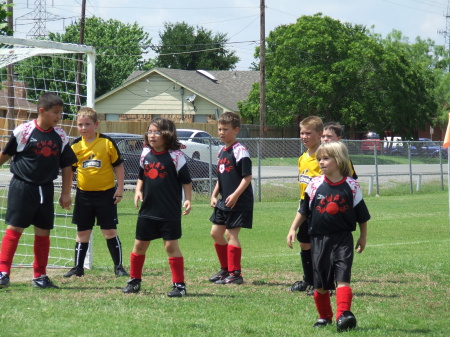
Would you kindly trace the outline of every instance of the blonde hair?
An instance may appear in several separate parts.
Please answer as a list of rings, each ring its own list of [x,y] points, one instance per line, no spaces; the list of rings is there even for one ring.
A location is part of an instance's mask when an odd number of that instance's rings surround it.
[[[93,108],[87,107],[83,107],[78,111],[77,116],[77,118],[81,117],[85,117],[89,118],[95,123],[97,123],[98,119],[97,112]]]
[[[323,123],[321,118],[317,116],[309,116],[302,120],[299,125],[300,127],[305,126],[303,127],[308,127],[313,129],[317,132],[323,132]]]
[[[337,163],[338,168],[340,172],[343,176],[350,176],[349,155],[347,148],[345,144],[341,142],[327,142],[320,145],[316,152],[316,158],[318,162],[321,158],[327,156],[335,159]]]

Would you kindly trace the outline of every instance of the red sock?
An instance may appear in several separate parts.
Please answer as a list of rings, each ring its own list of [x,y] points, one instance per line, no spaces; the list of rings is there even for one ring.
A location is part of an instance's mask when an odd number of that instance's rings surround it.
[[[227,250],[228,256],[228,271],[231,272],[238,270],[241,270],[241,261],[242,249],[239,247],[228,245],[228,252]]]
[[[228,267],[228,258],[227,254],[228,248],[228,244],[224,245],[220,245],[216,243],[214,243],[214,246],[222,269],[227,269]]]
[[[184,258],[182,257],[169,257],[168,259],[172,275],[172,283],[184,283]]]
[[[48,262],[49,253],[50,247],[50,236],[41,236],[35,235],[34,240],[34,260],[33,264],[34,278],[40,277],[42,275],[46,275],[46,269]]]
[[[351,287],[347,286],[343,286],[345,287],[338,287],[336,290],[336,302],[337,306],[336,319],[338,319],[344,311],[349,311],[351,310],[352,298],[352,291]]]
[[[130,276],[131,278],[142,279],[142,273],[143,267],[145,260],[146,255],[139,255],[131,252],[130,257]]]
[[[14,256],[22,233],[10,229],[6,229],[5,235],[2,240],[1,252],[0,257],[0,272],[4,272],[10,274],[11,267]]]
[[[319,316],[319,318],[326,319],[330,321],[332,321],[333,315],[330,298],[330,292],[329,292],[325,294],[321,294],[316,291],[314,291],[314,300]]]

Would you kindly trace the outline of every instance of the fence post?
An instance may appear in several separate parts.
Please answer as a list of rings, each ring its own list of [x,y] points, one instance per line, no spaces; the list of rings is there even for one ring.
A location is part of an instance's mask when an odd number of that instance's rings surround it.
[[[379,188],[379,180],[378,163],[377,150],[376,146],[376,142],[375,141],[373,142],[374,150],[375,167],[376,177],[376,187],[377,191],[376,196],[378,196],[380,195]]]
[[[258,201],[261,202],[261,146],[260,141],[261,143],[261,138],[258,138],[257,145],[258,164]]]
[[[416,191],[420,191],[421,190],[422,174],[418,174],[418,176],[416,186]]]
[[[412,143],[408,142],[408,153],[409,169],[410,187],[410,194],[413,194],[413,189],[412,172],[412,166],[411,149],[411,144]]]

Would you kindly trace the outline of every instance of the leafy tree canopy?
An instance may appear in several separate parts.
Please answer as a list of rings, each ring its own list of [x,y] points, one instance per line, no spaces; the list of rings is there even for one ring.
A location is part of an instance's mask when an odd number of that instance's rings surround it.
[[[13,6],[12,5],[8,5],[3,2],[4,3],[0,3],[0,35],[12,35],[12,31],[8,28],[8,21],[7,23],[8,17],[12,14],[9,10],[9,7]]]
[[[213,32],[202,27],[197,27],[191,26],[184,22],[179,23],[164,23],[164,32],[160,33],[160,45],[152,47],[155,52],[159,54],[156,59],[156,66],[176,69],[191,70],[201,69],[212,70],[227,70],[234,69],[236,64],[239,60],[234,51],[230,51],[225,47],[228,40],[226,34],[220,33],[213,34]]]
[[[391,36],[385,40],[367,30],[364,26],[343,23],[321,14],[310,16],[302,16],[293,24],[279,26],[268,35],[266,54],[266,116],[268,124],[281,125],[288,125],[299,119],[312,115],[318,115],[326,121],[339,121],[343,124],[371,129],[383,134],[386,129],[406,137],[416,135],[418,128],[423,127],[435,117],[437,110],[436,93],[438,69],[443,67],[441,56],[429,56],[430,44],[420,40],[411,46],[400,36]],[[239,104],[242,116],[252,119],[259,119],[259,84],[255,84],[247,100]]]
[[[94,16],[85,20],[85,25],[84,44],[95,47],[96,51],[96,97],[100,96],[105,93],[122,84],[125,79],[135,70],[144,66],[148,61],[143,61],[143,54],[148,51],[151,43],[151,39],[137,23],[131,24],[125,24],[117,20],[110,19],[106,21],[100,18]],[[72,43],[79,43],[80,35],[80,21],[67,27],[63,34],[49,34],[49,39],[54,41]]]

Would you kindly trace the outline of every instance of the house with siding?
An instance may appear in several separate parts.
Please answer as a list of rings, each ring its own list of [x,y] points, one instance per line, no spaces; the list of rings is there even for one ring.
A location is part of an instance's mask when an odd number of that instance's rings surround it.
[[[148,71],[134,71],[122,85],[97,98],[95,102],[95,108],[102,119],[108,121],[147,121],[159,117],[169,118],[176,122],[193,123],[207,123],[214,122],[224,112],[229,111],[238,112],[238,102],[246,99],[251,89],[252,84],[259,81],[259,71],[221,71],[187,70],[160,68],[155,68]]]

